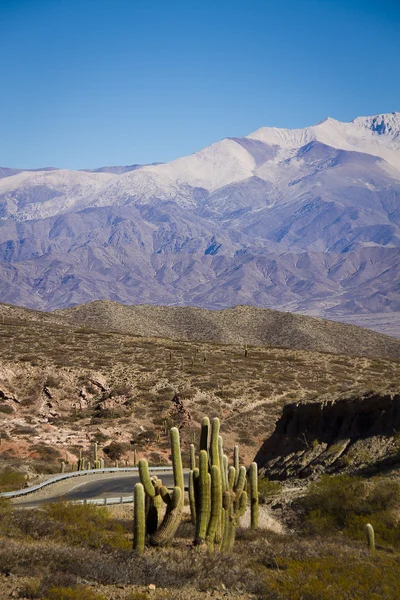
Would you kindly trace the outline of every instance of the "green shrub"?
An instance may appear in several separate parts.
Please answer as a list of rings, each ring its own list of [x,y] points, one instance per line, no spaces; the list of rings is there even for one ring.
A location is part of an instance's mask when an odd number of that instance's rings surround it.
[[[258,483],[259,500],[261,503],[265,503],[272,498],[278,494],[281,490],[281,485],[277,482],[271,481],[267,478],[259,478]]]
[[[318,482],[311,484],[307,495],[299,501],[306,514],[306,528],[310,533],[321,534],[329,533],[335,530],[342,530],[351,537],[358,539],[365,539],[365,526],[368,522],[372,524],[375,531],[377,543],[388,544],[400,548],[400,530],[398,526],[398,515],[396,511],[400,496],[400,482],[379,477],[368,480],[357,477],[342,475],[334,477],[325,475]]]
[[[70,587],[53,587],[49,589],[44,598],[44,600],[108,600],[105,596],[94,591],[88,587],[81,586],[75,589]]]
[[[349,560],[344,557],[336,556],[322,556],[315,558],[309,558],[301,560],[281,559],[278,564],[279,569],[272,573],[268,573],[266,580],[266,594],[262,597],[266,600],[371,600],[392,600],[400,597],[400,588],[399,565],[398,559],[391,557],[368,559],[355,559]]]
[[[62,502],[46,505],[44,512],[47,518],[55,523],[54,535],[69,543],[88,546],[94,548],[108,547],[116,549],[128,549],[132,546],[127,537],[125,529],[111,517],[109,511],[104,507],[99,507],[88,505],[75,505]]]

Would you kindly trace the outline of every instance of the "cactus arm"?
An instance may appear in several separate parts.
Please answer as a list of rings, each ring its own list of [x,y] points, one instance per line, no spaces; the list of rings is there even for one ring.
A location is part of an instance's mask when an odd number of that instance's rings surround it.
[[[180,444],[179,430],[174,426],[170,431],[170,435],[172,458],[172,462],[174,478],[175,486],[180,488],[182,493],[182,501],[183,503],[184,487],[184,480],[182,462]]]
[[[139,554],[143,554],[145,549],[145,494],[143,485],[140,483],[136,483],[134,489],[134,548]]]
[[[194,444],[190,444],[190,469],[192,470],[196,468],[196,463],[195,448]]]
[[[219,452],[219,445],[218,441],[220,425],[220,421],[217,417],[213,419],[212,426],[211,436],[210,451],[210,462],[211,466],[214,465],[220,467]]]
[[[140,480],[144,488],[146,495],[152,498],[156,495],[155,489],[152,481],[150,475],[149,470],[148,463],[146,459],[141,459],[139,462],[139,472]]]
[[[217,528],[221,517],[222,494],[221,475],[220,471],[217,466],[211,466],[211,505],[210,516],[206,536],[206,541],[211,550],[214,546],[214,541],[216,537]]]
[[[210,426],[210,422],[208,417],[204,417],[202,421],[200,439],[200,450],[204,450],[208,451],[209,436]]]
[[[245,486],[246,480],[246,468],[242,465],[239,470],[239,474],[237,483],[234,489],[237,495],[241,495],[240,494],[243,490]]]
[[[228,476],[228,489],[232,491],[235,484],[236,476],[236,471],[235,467],[231,466],[229,467]]]
[[[199,458],[198,496],[198,502],[196,508],[196,529],[195,544],[199,545],[204,543],[207,531],[210,509],[211,478],[208,472],[208,454],[205,450],[201,450]]]
[[[190,470],[189,475],[189,500],[191,516],[192,524],[196,526],[196,504],[195,491],[194,474],[193,470]]]
[[[150,541],[153,546],[166,546],[170,545],[182,518],[183,500],[183,496],[181,488],[179,486],[175,486],[171,495],[171,499],[167,507],[167,509],[162,522],[156,532],[151,536]]]
[[[238,508],[238,515],[240,519],[245,514],[247,503],[247,493],[246,491],[242,491],[242,492],[239,499]]]

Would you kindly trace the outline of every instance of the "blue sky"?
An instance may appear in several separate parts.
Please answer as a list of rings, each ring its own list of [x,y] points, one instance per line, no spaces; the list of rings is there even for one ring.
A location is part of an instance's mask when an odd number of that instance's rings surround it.
[[[327,116],[342,120],[350,120],[357,116],[400,110],[400,0],[184,0],[0,0],[0,166],[34,168],[48,165],[71,168],[166,161],[195,151],[224,137],[245,135],[262,126],[301,127],[317,122]]]

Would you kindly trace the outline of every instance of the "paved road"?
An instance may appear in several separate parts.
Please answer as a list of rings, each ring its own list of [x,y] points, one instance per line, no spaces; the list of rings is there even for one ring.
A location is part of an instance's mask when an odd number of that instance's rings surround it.
[[[55,502],[61,500],[67,501],[111,497],[132,496],[135,483],[139,481],[139,475],[130,473],[119,477],[99,479],[79,484],[78,482],[71,480],[74,485],[67,491],[62,494],[54,495],[50,494],[45,498],[35,500],[33,495],[23,500],[19,499],[17,506],[25,508],[31,508],[46,503]],[[164,485],[170,488],[173,487],[174,480],[171,472],[157,474],[162,480]],[[187,479],[187,473],[184,478]]]

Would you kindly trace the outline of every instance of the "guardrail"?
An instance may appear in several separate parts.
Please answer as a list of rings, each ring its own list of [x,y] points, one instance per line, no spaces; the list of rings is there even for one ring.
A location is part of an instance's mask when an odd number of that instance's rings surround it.
[[[95,475],[100,473],[129,472],[138,472],[138,467],[123,467],[121,468],[110,468],[86,470],[62,474],[45,481],[40,484],[19,490],[10,492],[4,492],[0,494],[0,498],[12,498],[29,494],[37,491],[47,486],[69,478],[82,476],[85,475]],[[173,471],[172,467],[165,466],[167,467],[149,467],[149,471]]]
[[[108,497],[102,498],[89,499],[77,500],[69,501],[70,503],[82,505],[88,504],[95,505],[101,505],[105,506],[118,504],[133,503],[134,501],[134,496],[122,496],[124,497],[106,498]]]

